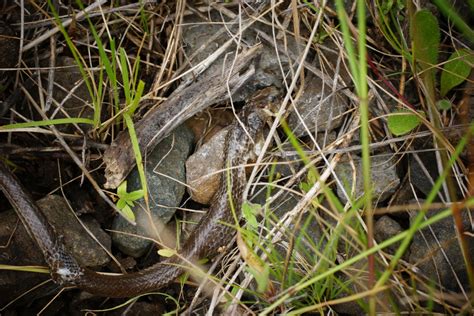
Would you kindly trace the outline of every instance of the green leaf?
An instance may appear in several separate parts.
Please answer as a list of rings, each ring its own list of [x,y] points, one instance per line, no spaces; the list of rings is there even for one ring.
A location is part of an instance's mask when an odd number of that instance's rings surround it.
[[[419,117],[411,112],[404,110],[399,110],[389,115],[387,119],[388,127],[392,134],[396,136],[407,134],[419,125],[421,121]],[[424,116],[424,112],[418,112],[423,116]]]
[[[251,267],[247,268],[248,272],[252,274],[255,279],[257,283],[257,290],[259,293],[263,293],[267,290],[270,278],[269,279],[270,272],[270,268],[268,264],[265,264],[264,267],[263,271],[258,271],[258,270]]]
[[[127,205],[125,205],[121,210],[121,212],[124,217],[132,222],[135,222],[135,216],[131,208]]]
[[[300,190],[307,193],[310,189],[311,189],[312,185],[306,182],[300,182],[299,186]]]
[[[256,217],[256,216],[259,212],[261,208],[261,205],[248,202],[246,202],[242,204],[242,210],[243,216],[251,228],[257,228],[258,224]]]
[[[429,10],[419,10],[414,15],[410,27],[410,31],[413,44],[413,53],[420,64],[422,70],[433,69],[438,60],[438,56],[440,39],[440,32],[437,19]]]
[[[126,200],[122,199],[120,199],[116,202],[118,203],[116,204],[118,209],[122,209],[127,205]]]
[[[317,182],[317,175],[314,169],[310,169],[308,172],[307,181],[308,179],[308,184],[313,185]]]
[[[127,182],[126,180],[122,182],[117,189],[117,195],[120,197],[122,197],[126,195],[127,193]]]
[[[168,258],[173,256],[177,253],[176,250],[168,248],[164,248],[159,250],[158,249],[158,254],[161,256]]]
[[[474,64],[474,55],[472,51],[466,49],[462,49],[454,52],[448,59],[444,66],[441,74],[440,87],[440,95],[445,96],[447,92],[461,83],[468,77],[471,71]]]
[[[138,190],[128,193],[127,190],[127,181],[123,181],[117,189],[117,195],[119,196],[119,200],[117,202],[117,208],[121,210],[122,215],[128,219],[135,221],[135,217],[132,209],[130,208],[134,206],[133,202],[143,197],[145,192],[142,190]]]
[[[256,275],[255,278],[258,284],[257,291],[261,293],[265,292],[268,286],[268,285],[270,278],[269,279],[270,272],[270,268],[268,264],[265,264],[264,269],[264,271]]]
[[[119,50],[120,63],[122,75],[123,84],[123,88],[126,100],[126,105],[130,104],[131,100],[131,94],[129,78],[128,59],[125,49],[121,47]]]
[[[443,110],[449,110],[452,106],[451,102],[449,100],[443,99],[438,101],[437,100],[437,105],[438,109]]]
[[[139,102],[143,93],[145,85],[145,84],[141,79],[138,84],[137,90],[132,102],[131,102],[129,111],[127,112],[131,115],[134,113],[139,104]]]
[[[3,129],[16,129],[34,127],[47,126],[51,125],[68,124],[74,123],[81,124],[88,124],[92,125],[95,123],[91,120],[86,118],[63,118],[61,119],[44,120],[38,121],[34,121],[21,123],[17,123],[0,126],[0,130]]]
[[[144,195],[144,191],[142,190],[135,190],[137,191],[127,192],[125,196],[127,200],[131,201],[135,201],[143,197]]]

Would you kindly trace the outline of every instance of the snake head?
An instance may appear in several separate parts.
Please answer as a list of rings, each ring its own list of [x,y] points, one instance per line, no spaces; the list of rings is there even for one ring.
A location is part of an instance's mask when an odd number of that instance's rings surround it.
[[[239,114],[239,120],[238,124],[242,124],[243,129],[239,130],[242,134],[236,138],[248,138],[255,144],[263,140],[264,130],[265,123],[272,117],[274,116],[272,109],[276,107],[279,99],[280,93],[276,87],[270,86],[261,90],[260,90],[252,96]]]
[[[249,100],[243,110],[243,117],[248,121],[246,125],[251,127],[252,126],[262,125],[255,122],[259,120],[264,122],[274,115],[276,104],[280,97],[281,93],[277,88],[273,86],[269,86],[256,92]]]
[[[281,93],[279,89],[278,89],[274,86],[269,86],[265,88],[261,90],[260,90],[251,97],[249,102],[248,103],[258,108],[266,109],[271,111],[275,104],[278,100],[280,97]]]

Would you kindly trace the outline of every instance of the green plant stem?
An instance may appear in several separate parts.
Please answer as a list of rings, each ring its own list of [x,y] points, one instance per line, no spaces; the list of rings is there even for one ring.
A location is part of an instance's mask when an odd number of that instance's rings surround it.
[[[471,43],[474,43],[474,30],[465,22],[462,19],[456,12],[452,6],[448,2],[444,0],[434,0],[434,2],[445,16],[447,16],[453,23],[463,34]],[[469,0],[471,8],[471,12],[473,11],[472,8],[474,5],[474,0]]]
[[[360,102],[359,108],[361,119],[361,134],[362,156],[363,177],[364,191],[364,207],[366,214],[367,236],[367,249],[373,248],[373,242],[374,238],[373,227],[372,190],[370,152],[369,145],[370,141],[369,130],[368,90],[367,78],[366,45],[366,33],[365,0],[358,0],[357,5],[358,27],[358,42],[359,64],[358,68],[359,74],[358,87],[359,85],[358,94]],[[368,255],[368,288],[372,289],[375,283],[375,261],[374,254]],[[376,301],[374,295],[369,295],[369,313],[375,316],[376,308]]]
[[[369,122],[368,97],[366,49],[366,29],[365,2],[362,0],[357,0],[358,34],[358,57],[353,47],[351,35],[349,29],[349,21],[343,5],[342,0],[337,0],[337,11],[343,34],[344,42],[347,51],[350,68],[359,99],[359,108],[361,119],[361,134],[363,178],[364,192],[364,207],[366,215],[367,235],[367,249],[373,248],[373,223],[372,200],[372,191],[370,159],[369,142]],[[369,277],[368,284],[371,289],[375,283],[375,264],[374,255],[369,255],[368,260]],[[369,311],[371,315],[375,315],[375,297],[371,294],[369,302]]]
[[[5,130],[25,128],[45,126],[53,125],[72,124],[85,124],[94,125],[94,121],[86,118],[60,118],[62,119],[57,119],[37,121],[18,123],[11,124],[0,126],[0,130]]]
[[[146,205],[148,206],[148,193],[147,189],[146,178],[142,161],[142,157],[136,133],[132,119],[128,113],[124,113],[123,115],[130,137],[134,154],[136,159],[136,163],[139,174],[140,179]]]

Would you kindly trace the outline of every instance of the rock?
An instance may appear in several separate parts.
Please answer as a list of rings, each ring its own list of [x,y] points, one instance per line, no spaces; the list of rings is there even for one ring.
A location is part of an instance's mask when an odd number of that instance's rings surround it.
[[[277,58],[274,47],[268,45],[264,45],[260,59],[257,64],[256,67],[255,77],[253,85],[247,85],[247,89],[250,86],[257,86],[261,87],[272,86],[281,87],[283,80],[282,69],[286,74],[290,67],[290,60],[287,55],[280,53]],[[288,42],[286,43],[288,50],[296,54],[297,50],[297,45],[292,37],[288,37]],[[253,44],[257,43],[254,32],[250,32],[246,39]],[[250,93],[254,92],[253,88]],[[280,43],[276,45],[283,45]]]
[[[400,224],[396,221],[390,217],[386,215],[384,215],[376,221],[374,228],[374,234],[375,240],[379,243],[389,239],[402,232],[403,230]],[[393,244],[383,250],[394,255],[400,244],[400,242]]]
[[[233,121],[235,116],[232,111],[220,109],[220,108],[215,109],[211,108],[203,112],[194,116],[186,121],[186,125],[193,131],[194,137],[199,145],[207,142],[217,133],[224,128],[230,125]]]
[[[55,229],[58,235],[62,236],[67,250],[74,256],[82,266],[97,268],[108,263],[110,259],[107,254],[79,224],[69,208],[65,200],[61,196],[50,195],[38,201],[38,205]],[[46,265],[42,253],[35,242],[31,238],[13,210],[0,213],[0,244],[7,247],[1,249],[0,263],[19,266],[30,265]],[[1,270],[0,275],[0,304],[5,303],[44,280],[49,278],[49,275],[23,272]],[[110,239],[106,233],[100,229],[99,224],[92,219],[88,219],[83,222],[110,252]],[[41,287],[41,296],[48,292],[46,288]]]
[[[347,109],[349,103],[347,98],[340,92],[333,92],[331,86],[323,82],[319,77],[311,76],[305,82],[304,90],[301,96],[296,102],[292,108],[288,120],[288,125],[295,135],[299,137],[310,134],[314,134],[318,132],[331,131],[339,127],[342,122],[343,114]]]
[[[185,192],[185,161],[189,154],[193,144],[193,135],[189,128],[182,125],[160,143],[144,160],[146,164],[145,171],[149,193],[150,215],[147,214],[143,199],[136,201],[133,210],[136,217],[137,226],[130,225],[122,216],[118,216],[114,219],[113,230],[126,233],[112,233],[113,243],[125,254],[135,257],[139,257],[145,253],[151,244],[150,240],[139,237],[135,237],[130,235],[143,236],[157,238],[156,230],[169,221],[174,214],[182,199]],[[127,178],[127,191],[130,192],[141,188],[138,172],[136,167]],[[153,223],[149,222],[151,217]]]
[[[336,132],[332,131],[331,132],[325,133],[318,133],[316,139],[318,144],[321,149],[325,149],[324,148],[332,143],[337,140],[337,136]]]
[[[306,135],[332,131],[340,126],[349,104],[348,98],[338,88],[333,92],[333,82],[323,80],[317,76],[311,74],[306,76],[305,83],[302,94],[290,108],[291,111],[288,118],[288,124],[297,137],[307,136]],[[331,78],[338,77],[338,84],[347,85],[351,82],[351,77],[340,61],[340,48],[330,41],[326,41],[318,50],[318,57],[313,62],[318,69]]]
[[[236,25],[228,24],[225,28],[222,24],[223,20],[230,22],[228,18],[213,11],[205,16],[209,19],[203,20],[199,15],[189,15],[184,18],[183,29],[183,38],[184,48],[188,55],[190,55],[202,48],[205,48],[197,54],[194,58],[190,60],[190,68],[196,65],[213,53],[227,41],[231,38],[228,31],[236,33],[238,30]],[[244,101],[259,88],[271,85],[282,87],[283,77],[282,73],[287,74],[290,68],[290,63],[288,57],[284,54],[280,53],[277,58],[274,47],[267,45],[263,42],[264,46],[259,58],[255,66],[255,73],[252,80],[233,95],[233,102],[239,102]],[[242,41],[251,46],[261,42],[255,30],[258,29],[267,34],[272,34],[272,29],[266,25],[257,22],[250,28],[243,32],[242,37]],[[222,54],[206,71],[211,72],[231,66],[236,48],[232,43],[226,53]],[[298,51],[296,43],[292,37],[287,37],[286,42],[279,42],[277,45],[285,46],[289,52],[296,54]],[[190,74],[187,79],[191,79],[196,74]],[[213,37],[220,32],[221,36]],[[197,80],[201,79],[197,76]]]
[[[224,166],[224,160],[225,156],[224,151],[225,143],[225,139],[229,129],[227,128],[221,130],[216,134],[206,143],[202,146],[192,155],[186,160],[186,182],[188,186],[188,192],[193,200],[202,204],[209,204],[212,198],[217,191],[219,187],[222,170]]]
[[[409,166],[410,176],[410,182],[419,190],[427,196],[430,192],[433,187],[434,182],[439,176],[436,159],[435,153],[431,151],[421,151],[417,154],[423,166],[421,166],[418,160],[410,154]]]
[[[387,155],[383,155],[379,156],[371,156],[371,179],[373,188],[372,195],[373,201],[377,203],[382,202],[392,195],[394,193],[400,182],[399,178],[396,171],[396,161],[391,158],[387,158]],[[353,168],[351,164],[348,160],[340,161],[335,168],[335,172],[344,187],[344,189],[337,185],[337,191],[338,195],[342,202],[346,203],[347,201],[346,195],[343,190],[344,190],[351,199],[356,200],[364,195],[362,169],[362,162],[360,157],[352,155],[355,171]],[[353,180],[354,172],[355,172],[356,184],[353,186]],[[351,193],[353,187],[355,191]]]
[[[409,180],[414,187],[426,196],[430,194],[434,184],[439,177],[438,162],[435,152],[434,146],[430,140],[421,145],[421,138],[418,142],[414,142],[413,150],[417,151],[416,156],[413,154],[409,154]],[[458,199],[464,199],[460,191],[455,191]],[[443,189],[438,192],[438,197],[444,195],[444,191]],[[455,184],[458,181],[452,174],[451,179]],[[463,152],[467,155],[467,149],[468,145]],[[418,197],[424,197],[418,193]],[[456,143],[452,143],[454,147]],[[418,159],[416,159],[417,155]]]
[[[459,292],[461,290],[456,280],[456,275],[465,291],[469,292],[469,282],[463,257],[456,232],[454,221],[452,217],[448,217],[415,234],[410,249],[409,262],[418,267],[424,277],[429,279],[425,284],[432,284],[441,285],[452,291]],[[474,254],[474,239],[470,236],[474,233],[470,219],[474,217],[474,211],[470,211],[464,210],[462,216],[465,233],[465,237],[467,241],[470,254]],[[430,210],[425,216],[429,218],[437,214],[442,210]],[[410,212],[410,222],[413,222],[417,214],[416,212]]]
[[[19,47],[20,43],[19,38],[12,29],[2,22],[0,22],[0,76],[1,74],[0,81],[1,82],[3,78],[2,72],[2,68],[14,68],[18,61],[19,53]],[[14,73],[13,71],[8,73]]]
[[[294,147],[290,143],[286,143],[282,145],[282,149],[278,151],[277,162],[275,169],[275,173],[276,173],[283,177],[290,176],[294,175],[303,165],[301,158],[297,153]],[[321,149],[322,149],[336,140],[337,136],[335,132],[328,133],[318,133],[316,140]]]
[[[56,65],[57,69],[55,69],[54,76],[55,85],[53,89],[53,97],[61,106],[61,110],[53,103],[47,114],[53,119],[68,117],[77,118],[87,118],[92,119],[94,114],[94,110],[92,107],[92,100],[79,68],[73,58],[65,56],[57,57]],[[56,125],[61,130],[68,131],[72,128],[70,123],[65,125]],[[78,124],[84,130],[88,130],[91,126],[87,124]],[[64,110],[67,114],[63,113]]]
[[[70,210],[66,202],[62,197],[54,195],[49,195],[37,202],[38,205],[47,217],[50,223],[55,227],[57,234],[62,236],[67,250],[76,258],[81,266],[93,267],[97,268],[106,265],[110,260],[109,256],[85,230],[79,224],[77,220]],[[99,223],[92,218],[84,218],[83,223],[109,252],[111,248],[111,241],[109,235],[101,229]]]

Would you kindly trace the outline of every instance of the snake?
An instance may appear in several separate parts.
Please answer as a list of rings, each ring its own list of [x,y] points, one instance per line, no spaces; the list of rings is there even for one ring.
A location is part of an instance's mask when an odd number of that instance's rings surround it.
[[[95,295],[115,298],[132,297],[158,290],[170,284],[185,271],[186,264],[204,258],[215,256],[232,241],[235,234],[236,219],[239,220],[243,201],[243,192],[247,183],[246,178],[245,166],[255,149],[256,140],[263,135],[264,126],[269,116],[269,106],[274,103],[278,95],[278,89],[272,86],[259,91],[251,97],[232,123],[225,140],[225,168],[227,172],[222,172],[219,189],[213,197],[209,209],[201,219],[181,248],[176,254],[140,271],[124,274],[105,274],[80,266],[77,261],[66,249],[63,242],[29,194],[5,164],[0,162],[0,186],[2,190],[30,235],[42,252],[49,269],[52,280],[61,287],[75,287]]]

